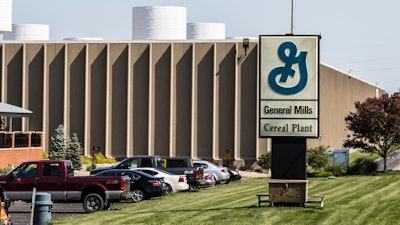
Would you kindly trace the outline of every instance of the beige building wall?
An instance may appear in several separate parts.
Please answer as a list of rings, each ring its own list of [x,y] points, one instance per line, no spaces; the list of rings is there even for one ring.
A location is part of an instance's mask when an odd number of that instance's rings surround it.
[[[142,154],[154,154],[164,156],[185,156],[213,160],[222,160],[228,157],[240,163],[252,163],[262,154],[270,150],[270,140],[258,138],[258,77],[259,63],[258,42],[252,42],[245,53],[241,42],[229,41],[209,42],[71,42],[24,43],[0,43],[1,101],[24,107],[34,112],[29,121],[30,130],[44,131],[45,142],[44,146],[46,151],[50,151],[50,138],[59,124],[64,124],[68,135],[77,134],[87,156],[96,153],[95,148],[108,157],[120,158]],[[376,87],[321,63],[320,70],[321,83],[320,100],[320,124],[321,138],[307,140],[309,146],[325,145],[331,148],[341,148],[348,132],[345,127],[344,116],[354,109],[354,101],[376,96]],[[24,120],[15,120],[12,130],[20,130],[26,124]],[[378,89],[380,95],[382,90]]]
[[[359,101],[363,101],[368,97],[379,96],[385,92],[382,89],[337,70],[325,64],[321,64],[320,67],[320,139],[308,139],[307,144],[310,146],[316,146],[323,145],[333,149],[339,149],[343,148],[343,143],[351,133],[346,127],[344,117],[355,110],[354,102]]]

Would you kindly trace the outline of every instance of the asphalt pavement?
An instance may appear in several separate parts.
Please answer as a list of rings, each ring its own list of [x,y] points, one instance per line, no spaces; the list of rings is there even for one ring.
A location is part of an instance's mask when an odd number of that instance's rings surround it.
[[[397,150],[388,156],[387,161],[387,170],[400,170],[400,150]],[[376,160],[376,161],[378,164],[378,171],[383,171],[383,159],[381,158],[379,159]]]
[[[14,225],[30,225],[31,217],[31,203],[28,203],[20,201],[15,201],[17,202],[11,203],[9,210],[9,214],[11,221]],[[51,209],[51,216],[52,220],[53,220],[65,217],[87,214],[83,208],[82,203],[53,203]],[[128,204],[126,203],[115,203],[111,205],[110,209],[114,209],[118,207],[122,204]]]
[[[13,225],[29,225],[31,220],[31,212],[32,210],[31,203],[26,203],[21,201],[17,201],[12,203],[9,209],[9,216]],[[69,216],[84,214],[86,214],[82,206],[82,203],[53,203],[51,209],[51,218],[56,219]]]

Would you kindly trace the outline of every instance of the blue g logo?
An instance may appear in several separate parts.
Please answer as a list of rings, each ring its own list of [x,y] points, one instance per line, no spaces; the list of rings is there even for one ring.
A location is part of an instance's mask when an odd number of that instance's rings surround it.
[[[268,82],[272,89],[278,93],[285,95],[292,95],[297,93],[303,90],[306,85],[308,80],[308,76],[306,64],[306,60],[307,52],[303,51],[296,57],[297,49],[296,45],[292,42],[284,42],[279,46],[278,51],[278,55],[281,60],[285,62],[285,66],[275,68],[269,73],[268,78]],[[281,86],[280,83],[286,83],[289,76],[294,77],[296,71],[292,69],[292,64],[299,64],[300,78],[298,84],[292,87]],[[279,75],[281,75],[278,84],[276,77]],[[285,50],[288,49],[288,55],[286,55]]]

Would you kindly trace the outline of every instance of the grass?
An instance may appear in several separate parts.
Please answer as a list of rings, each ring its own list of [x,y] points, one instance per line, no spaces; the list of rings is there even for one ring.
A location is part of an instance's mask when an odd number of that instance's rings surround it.
[[[327,195],[323,209],[314,204],[306,207],[270,207],[266,203],[261,207],[257,207],[257,199],[256,194],[268,192],[268,179],[249,179],[194,192],[175,193],[167,196],[137,203],[129,203],[117,209],[82,215],[53,221],[52,224],[94,224],[98,225],[105,224],[177,224],[181,225],[190,224],[202,224],[206,225],[217,224],[241,225],[246,224],[282,224],[311,225],[315,224],[322,225],[335,224],[348,225],[386,224],[384,225],[399,224],[400,218],[398,211],[398,204],[400,196],[400,174],[382,174],[375,176],[347,176],[334,179],[322,178],[309,178],[309,195],[320,194]]]
[[[374,153],[365,153],[358,151],[356,151],[349,154],[349,165],[352,165],[357,159],[361,158],[366,159],[375,160],[381,157],[378,154]]]

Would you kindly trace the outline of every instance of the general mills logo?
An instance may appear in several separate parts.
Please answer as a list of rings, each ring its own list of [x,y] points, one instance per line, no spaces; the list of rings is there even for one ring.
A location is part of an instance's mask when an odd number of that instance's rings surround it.
[[[292,42],[287,41],[281,44],[278,49],[278,56],[285,64],[284,66],[275,68],[269,73],[268,78],[268,82],[271,88],[278,93],[285,95],[292,95],[297,93],[303,90],[307,83],[308,80],[308,76],[306,62],[307,51],[301,51],[297,57],[297,46]],[[286,85],[288,78],[288,76],[294,77],[296,75],[296,71],[291,67],[296,64],[298,64],[300,77],[298,83],[290,86]],[[279,81],[277,81],[277,77],[280,75]],[[286,54],[286,49],[288,50],[288,54]]]

